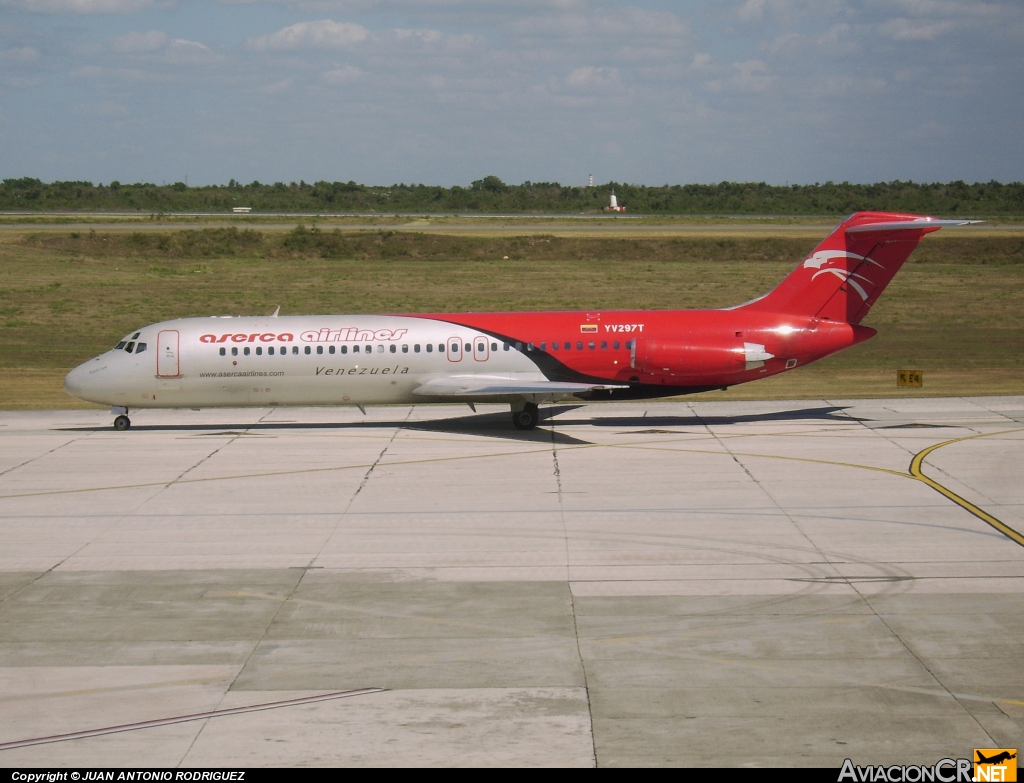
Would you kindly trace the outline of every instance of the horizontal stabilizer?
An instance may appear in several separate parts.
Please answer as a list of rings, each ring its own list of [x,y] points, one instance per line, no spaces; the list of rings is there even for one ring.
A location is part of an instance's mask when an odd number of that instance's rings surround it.
[[[845,229],[845,233],[858,233],[882,231],[936,229],[944,227],[960,226],[985,222],[980,220],[963,220],[920,218],[915,220],[905,221],[883,222],[870,223],[850,226]]]
[[[541,380],[521,381],[495,378],[467,376],[452,376],[433,379],[414,389],[412,393],[419,396],[466,397],[506,396],[519,394],[564,395],[600,390],[629,388],[627,385],[557,382]]]

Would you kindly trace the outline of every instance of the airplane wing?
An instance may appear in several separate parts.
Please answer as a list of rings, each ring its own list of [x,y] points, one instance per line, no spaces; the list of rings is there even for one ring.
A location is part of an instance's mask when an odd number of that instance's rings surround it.
[[[558,396],[598,390],[629,388],[627,385],[560,382],[541,380],[513,380],[492,377],[466,376],[448,376],[433,379],[420,385],[412,393],[419,396],[460,397],[506,396],[520,394],[533,394]]]

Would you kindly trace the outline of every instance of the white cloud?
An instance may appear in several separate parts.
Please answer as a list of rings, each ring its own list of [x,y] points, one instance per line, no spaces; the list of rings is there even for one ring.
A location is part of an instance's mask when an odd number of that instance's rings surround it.
[[[135,31],[108,39],[108,46],[112,51],[131,56],[137,56],[143,59],[177,65],[201,63],[206,63],[219,58],[205,44],[185,39],[172,39],[164,32],[157,30],[143,32]]]
[[[196,50],[209,51],[209,47],[201,43],[185,39],[172,39],[170,43],[171,48],[187,50],[189,49]]]
[[[33,64],[40,60],[40,55],[38,51],[31,47],[17,47],[3,51],[0,55],[0,62],[10,65],[24,66]]]
[[[122,14],[160,7],[165,7],[170,3],[153,0],[0,0],[0,5],[7,7],[14,7],[20,10],[35,13],[58,14]]]
[[[220,5],[248,5],[274,3],[309,13],[333,12],[348,13],[365,13],[377,11],[399,11],[412,14],[471,12],[507,16],[510,8],[508,0],[215,0]],[[516,5],[521,8],[566,10],[587,8],[588,0],[520,0]]]
[[[365,75],[364,71],[354,66],[347,65],[324,73],[320,76],[323,82],[330,85],[344,85],[353,83]]]
[[[726,17],[738,19],[742,23],[755,27],[767,24],[790,26],[809,20],[826,20],[847,17],[858,12],[860,5],[871,0],[785,0],[745,0],[741,4],[728,12]]]
[[[200,64],[207,65],[224,59],[223,55],[215,53],[207,46],[201,43],[184,39],[172,39],[166,48],[159,53],[160,58],[167,63],[175,65],[196,65]]]
[[[971,17],[988,17],[1016,6],[1019,12],[1019,3],[1013,2],[1008,3],[988,2],[977,0],[874,0],[871,4],[890,12],[897,10],[912,16],[934,16],[938,15],[953,16],[960,18]]]
[[[337,22],[327,19],[314,22],[297,23],[271,34],[248,39],[246,45],[250,50],[260,52],[292,52],[322,50],[360,50],[395,57],[401,54],[417,54],[459,56],[471,51],[483,49],[487,42],[478,35],[448,33],[433,29],[410,29],[404,28],[377,30],[370,30],[356,23]],[[391,62],[393,68],[399,67],[399,60]]]
[[[766,0],[748,0],[738,9],[737,14],[738,18],[744,22],[749,22],[758,21],[763,18],[766,4]]]
[[[762,50],[772,56],[794,56],[802,54],[807,46],[805,36],[800,33],[794,31],[785,33],[762,45]]]
[[[297,23],[271,34],[248,39],[246,46],[254,51],[284,51],[308,49],[337,49],[349,47],[361,43],[367,39],[369,31],[360,25],[353,23],[341,23],[328,19],[318,21]]]
[[[887,21],[879,26],[879,31],[885,36],[898,41],[930,41],[944,34],[953,28],[953,23],[949,21],[926,22],[904,18],[896,18]]]
[[[768,75],[766,63],[756,60],[751,60],[741,63],[735,63],[734,66],[739,73],[732,80],[732,85],[741,91],[750,92],[762,92],[768,89],[776,81],[776,77]]]
[[[777,82],[777,77],[769,74],[766,64],[759,60],[751,60],[740,63],[733,63],[734,74],[727,78],[721,78],[708,82],[708,89],[714,92],[729,90],[750,93],[765,93]]]
[[[681,37],[689,34],[689,28],[679,16],[670,11],[660,11],[637,8],[626,8],[613,11],[568,13],[556,17],[546,16],[535,16],[523,18],[509,25],[513,32],[524,35],[549,37],[553,36],[588,39],[613,37],[627,39],[637,37]]]
[[[694,55],[689,68],[695,71],[703,70],[712,65],[713,59],[711,55],[707,53],[698,53]]]
[[[374,36],[380,40],[390,37],[401,46],[407,48],[411,45],[416,46],[424,50],[433,51],[441,50],[447,52],[454,52],[467,51],[481,44],[483,39],[471,34],[448,34],[434,29],[394,29],[389,36],[383,35]]]
[[[849,24],[841,23],[833,26],[813,38],[803,34],[793,31],[782,34],[762,45],[761,49],[770,56],[777,57],[802,58],[815,52],[830,57],[853,54],[861,49],[853,29]]]
[[[617,68],[587,66],[578,68],[572,71],[566,81],[568,87],[576,89],[591,89],[604,90],[621,87],[619,72]]]
[[[827,48],[842,47],[851,45],[852,29],[850,25],[845,23],[841,23],[833,26],[817,37],[816,42],[818,46]]]
[[[122,36],[111,37],[110,46],[114,51],[130,53],[141,52],[151,52],[159,50],[168,45],[169,39],[167,35],[161,31],[151,30],[147,32],[132,31]]]

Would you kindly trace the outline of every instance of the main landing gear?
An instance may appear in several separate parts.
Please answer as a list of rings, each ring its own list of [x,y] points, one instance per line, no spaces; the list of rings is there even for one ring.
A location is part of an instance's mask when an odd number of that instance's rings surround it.
[[[125,431],[129,429],[131,425],[130,419],[128,417],[128,408],[116,407],[110,412],[119,414],[115,418],[113,426],[116,431]]]
[[[517,410],[513,405],[512,414],[512,420],[515,428],[521,430],[531,430],[535,428],[539,420],[539,410],[537,404],[528,401],[522,408]]]

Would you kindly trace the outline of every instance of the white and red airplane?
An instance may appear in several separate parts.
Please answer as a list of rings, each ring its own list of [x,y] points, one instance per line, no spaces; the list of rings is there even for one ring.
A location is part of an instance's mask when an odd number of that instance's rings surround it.
[[[130,333],[111,350],[69,372],[64,389],[79,399],[111,406],[116,430],[129,428],[128,409],[442,403],[509,402],[515,428],[532,429],[539,420],[538,404],[569,397],[586,400],[621,400],[675,396],[731,386],[788,371],[864,341],[877,332],[859,323],[924,235],[944,227],[976,222],[891,213],[859,212],[847,219],[771,292],[743,305],[717,310],[599,311],[389,315],[332,315],[186,318],[158,323]]]

